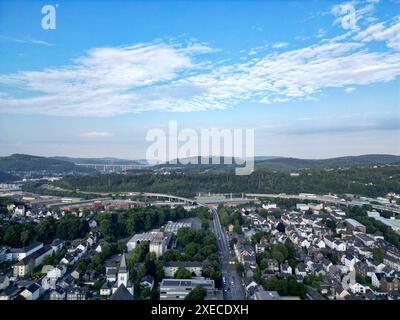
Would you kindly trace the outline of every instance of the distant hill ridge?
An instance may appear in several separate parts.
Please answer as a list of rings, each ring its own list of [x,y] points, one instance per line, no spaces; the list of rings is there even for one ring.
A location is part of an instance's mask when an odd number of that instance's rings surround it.
[[[400,156],[385,154],[370,154],[366,155],[337,157],[324,159],[305,159],[285,157],[265,156],[255,156],[256,169],[284,169],[291,170],[311,168],[348,167],[346,166],[365,165],[381,165],[395,163],[400,163]],[[158,167],[168,167],[181,166],[185,163],[191,162],[188,166],[193,168],[201,164],[203,167],[208,165],[209,167],[216,166],[215,161],[218,157],[192,157],[179,159],[176,164],[169,162],[163,164],[159,164]],[[219,157],[219,161],[227,167],[234,166],[236,164],[231,164],[232,158]],[[193,160],[197,160],[197,164],[193,164]],[[202,159],[204,163],[209,163],[206,165],[202,164]]]
[[[55,159],[38,156],[29,155],[23,154],[14,154],[9,156],[4,157],[0,157],[0,171],[9,173],[13,173],[33,171],[46,171],[52,173],[69,173],[73,172],[82,173],[89,173],[94,171],[87,168],[82,168],[78,166],[71,162]]]
[[[287,158],[282,157],[280,158],[275,158],[256,162],[256,167],[260,169],[262,168],[289,169],[321,168],[338,167],[346,167],[358,165],[380,165],[396,163],[400,163],[400,156],[385,154],[367,154],[369,155],[352,156],[348,156],[324,159],[309,159]]]
[[[19,178],[15,176],[2,171],[0,171],[0,183],[8,182],[12,182],[18,180],[19,180]]]
[[[130,164],[144,164],[146,160],[127,160],[115,158],[82,158],[60,157],[45,157],[22,154],[14,154],[6,157],[0,157],[0,171],[5,178],[7,174],[15,174],[19,172],[34,171],[46,171],[56,173],[69,173],[73,172],[80,173],[87,173],[96,172],[92,169],[79,166],[77,164],[89,163],[94,164],[117,164],[121,165]],[[315,168],[344,167],[366,165],[380,165],[396,163],[400,163],[400,156],[387,154],[367,154],[369,155],[352,156],[348,156],[324,159],[306,159],[279,157],[269,157],[259,156],[255,158],[256,164],[256,169],[291,170]],[[193,160],[197,158],[198,164],[186,165],[182,165],[182,160],[176,164],[161,164],[154,167],[156,169],[162,167],[205,168],[205,165],[201,165],[201,157],[185,158],[185,160]],[[224,157],[220,157],[220,164],[226,164],[222,167],[229,168],[233,167],[236,165],[228,163]],[[221,166],[213,164],[212,160],[216,161],[217,157],[205,158],[209,160],[209,168],[221,168]],[[7,176],[11,179],[13,177]]]
[[[144,160],[133,160],[121,159],[112,157],[92,158],[82,158],[56,156],[54,157],[50,157],[50,159],[54,159],[59,160],[71,162],[77,164],[99,164],[120,165],[127,165],[144,164],[147,162]]]

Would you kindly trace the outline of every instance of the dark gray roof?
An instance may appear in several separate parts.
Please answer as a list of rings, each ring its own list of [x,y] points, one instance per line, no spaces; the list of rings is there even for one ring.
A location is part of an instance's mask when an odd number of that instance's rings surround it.
[[[134,300],[134,299],[133,295],[129,292],[125,286],[121,284],[117,290],[116,289],[115,293],[110,296],[110,300]]]
[[[38,246],[42,245],[43,244],[37,241],[33,241],[32,243],[24,247],[20,248],[11,248],[10,251],[14,253],[18,253],[27,252]]]
[[[7,277],[6,275],[0,275],[0,283],[3,283]]]
[[[55,239],[51,244],[53,246],[57,246],[63,243],[64,243],[64,241],[59,239]]]
[[[64,294],[65,293],[65,289],[59,286],[56,286],[56,288],[57,289],[53,290],[59,294]]]
[[[165,268],[166,267],[201,267],[202,265],[203,264],[197,261],[171,261],[164,263]]]
[[[74,288],[70,288],[66,289],[67,293],[70,294],[87,294],[88,290],[87,288],[83,287],[72,287]]]
[[[0,293],[0,296],[13,296],[20,292],[22,290],[13,284],[5,289]]]
[[[141,282],[145,282],[152,283],[154,282],[154,278],[152,276],[148,275],[147,275],[143,277],[142,277],[140,281]]]
[[[75,281],[75,279],[69,274],[67,275],[66,275],[62,281],[69,285],[72,285]]]
[[[32,293],[37,292],[35,291],[40,290],[41,286],[40,285],[36,283],[33,283],[27,287],[26,290],[27,290]]]
[[[112,288],[112,284],[110,282],[106,281],[101,287],[101,289],[111,289]]]
[[[25,257],[16,263],[17,266],[28,265],[30,260],[35,259],[36,259],[51,250],[52,250],[50,246],[47,245],[43,247],[29,255]]]
[[[299,263],[297,266],[298,271],[303,272],[307,271],[306,270],[306,265],[303,263]]]

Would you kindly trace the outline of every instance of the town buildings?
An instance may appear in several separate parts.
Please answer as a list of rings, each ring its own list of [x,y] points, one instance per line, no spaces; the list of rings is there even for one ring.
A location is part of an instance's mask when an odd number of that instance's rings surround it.
[[[193,279],[163,279],[160,284],[160,300],[183,300],[191,290],[192,290],[197,286],[201,287],[205,289],[207,293],[212,293],[215,289],[215,285],[214,280],[202,278],[197,278]]]
[[[169,262],[165,262],[163,268],[164,271],[165,277],[169,278],[173,278],[176,272],[179,268],[184,268],[193,274],[193,275],[198,277],[201,276],[202,270],[202,263],[195,261],[171,261]]]

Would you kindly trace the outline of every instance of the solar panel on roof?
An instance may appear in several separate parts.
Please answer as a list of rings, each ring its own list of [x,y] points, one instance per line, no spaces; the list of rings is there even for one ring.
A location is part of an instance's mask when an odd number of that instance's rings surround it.
[[[163,286],[164,285],[168,286],[179,285],[179,281],[173,280],[164,280],[163,282]]]

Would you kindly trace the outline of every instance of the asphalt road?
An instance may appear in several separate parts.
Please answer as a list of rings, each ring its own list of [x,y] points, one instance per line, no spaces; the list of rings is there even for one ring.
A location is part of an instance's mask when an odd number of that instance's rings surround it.
[[[220,258],[221,266],[221,270],[224,281],[223,282],[223,295],[225,300],[245,300],[245,291],[243,286],[241,277],[238,274],[236,270],[237,265],[236,262],[236,258],[231,254],[228,241],[227,236],[222,227],[219,218],[217,211],[214,207],[211,210],[213,217],[213,230],[217,238],[217,242],[218,250]],[[235,264],[229,263],[235,260]]]

